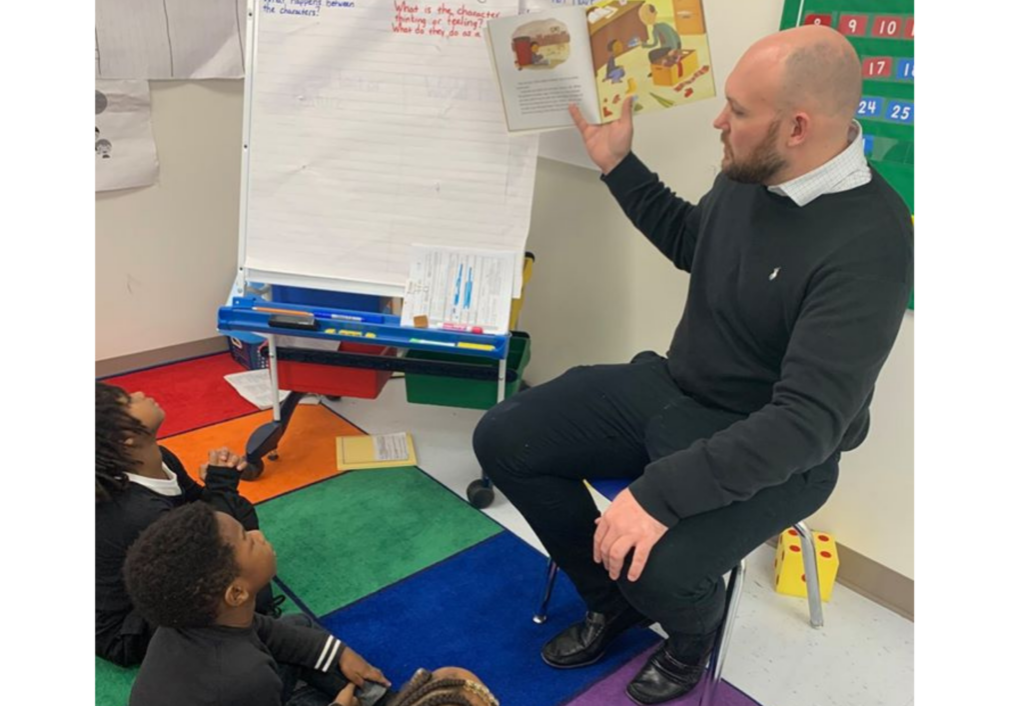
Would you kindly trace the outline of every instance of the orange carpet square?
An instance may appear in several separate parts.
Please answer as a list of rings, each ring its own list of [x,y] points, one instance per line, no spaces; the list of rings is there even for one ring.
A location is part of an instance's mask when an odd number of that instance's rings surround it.
[[[255,504],[338,474],[335,456],[335,436],[361,434],[361,432],[337,415],[320,405],[298,405],[277,450],[280,458],[276,461],[266,460],[264,473],[256,481],[241,481],[240,493]],[[254,430],[272,420],[272,410],[261,412],[164,439],[162,443],[181,459],[190,475],[196,478],[200,464],[205,462],[209,449],[226,446],[239,455],[244,454],[246,442]]]

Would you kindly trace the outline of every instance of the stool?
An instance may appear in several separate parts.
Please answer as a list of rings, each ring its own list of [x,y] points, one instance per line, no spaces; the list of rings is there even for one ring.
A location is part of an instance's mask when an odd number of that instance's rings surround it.
[[[707,676],[703,684],[697,687],[703,689],[698,706],[713,706],[719,686],[737,611],[742,594],[746,569],[745,558],[729,572],[725,615],[717,635],[707,667]],[[802,521],[792,526],[799,534],[807,580],[807,591],[811,625],[816,629],[824,624],[812,534]],[[543,624],[547,619],[547,612],[558,570],[556,562],[549,558],[546,587],[539,610],[532,619],[536,624]],[[607,479],[593,482],[591,486],[611,501],[631,483],[626,479]]]
[[[727,598],[724,618],[718,631],[707,666],[707,674],[702,684],[697,687],[702,690],[698,706],[714,706],[717,692],[719,687],[730,640],[744,585],[746,566],[745,558],[730,571],[727,588]],[[547,590],[539,614],[533,618],[536,623],[541,624],[546,620],[546,609],[558,568],[552,560],[549,565]]]

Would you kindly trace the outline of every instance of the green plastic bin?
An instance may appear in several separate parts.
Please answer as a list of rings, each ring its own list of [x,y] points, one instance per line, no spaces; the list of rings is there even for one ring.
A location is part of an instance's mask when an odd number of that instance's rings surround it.
[[[497,403],[497,380],[484,381],[435,375],[407,373],[405,377],[407,401],[413,403],[479,409],[489,409]],[[511,337],[507,362],[507,369],[516,373],[515,380],[505,384],[505,396],[510,397],[518,391],[524,371],[529,362],[531,354],[531,341],[527,333],[513,332]],[[471,363],[496,369],[500,361],[416,350],[409,350],[405,356],[409,359]]]

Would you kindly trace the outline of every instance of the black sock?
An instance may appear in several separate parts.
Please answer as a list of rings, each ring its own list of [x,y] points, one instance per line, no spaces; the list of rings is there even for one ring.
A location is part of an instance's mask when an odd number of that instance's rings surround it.
[[[686,665],[697,666],[701,665],[705,662],[712,651],[718,630],[702,635],[672,634],[665,642],[666,651],[678,661]]]

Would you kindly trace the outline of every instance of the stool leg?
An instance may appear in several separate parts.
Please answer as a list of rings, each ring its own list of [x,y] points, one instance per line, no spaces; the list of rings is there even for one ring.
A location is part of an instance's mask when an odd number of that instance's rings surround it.
[[[535,624],[543,624],[547,619],[547,609],[549,604],[556,579],[558,569],[558,565],[551,558],[549,561],[546,585],[539,611],[534,615],[533,620]]]
[[[815,547],[812,535],[805,523],[799,522],[794,525],[794,529],[799,533],[806,580],[807,593],[811,625],[815,628],[822,627],[824,623]]]
[[[717,693],[739,604],[741,599],[745,579],[746,565],[744,559],[731,571],[727,588],[727,603],[725,617],[715,643],[709,663],[709,677],[703,686],[703,691],[698,706],[714,706]]]

